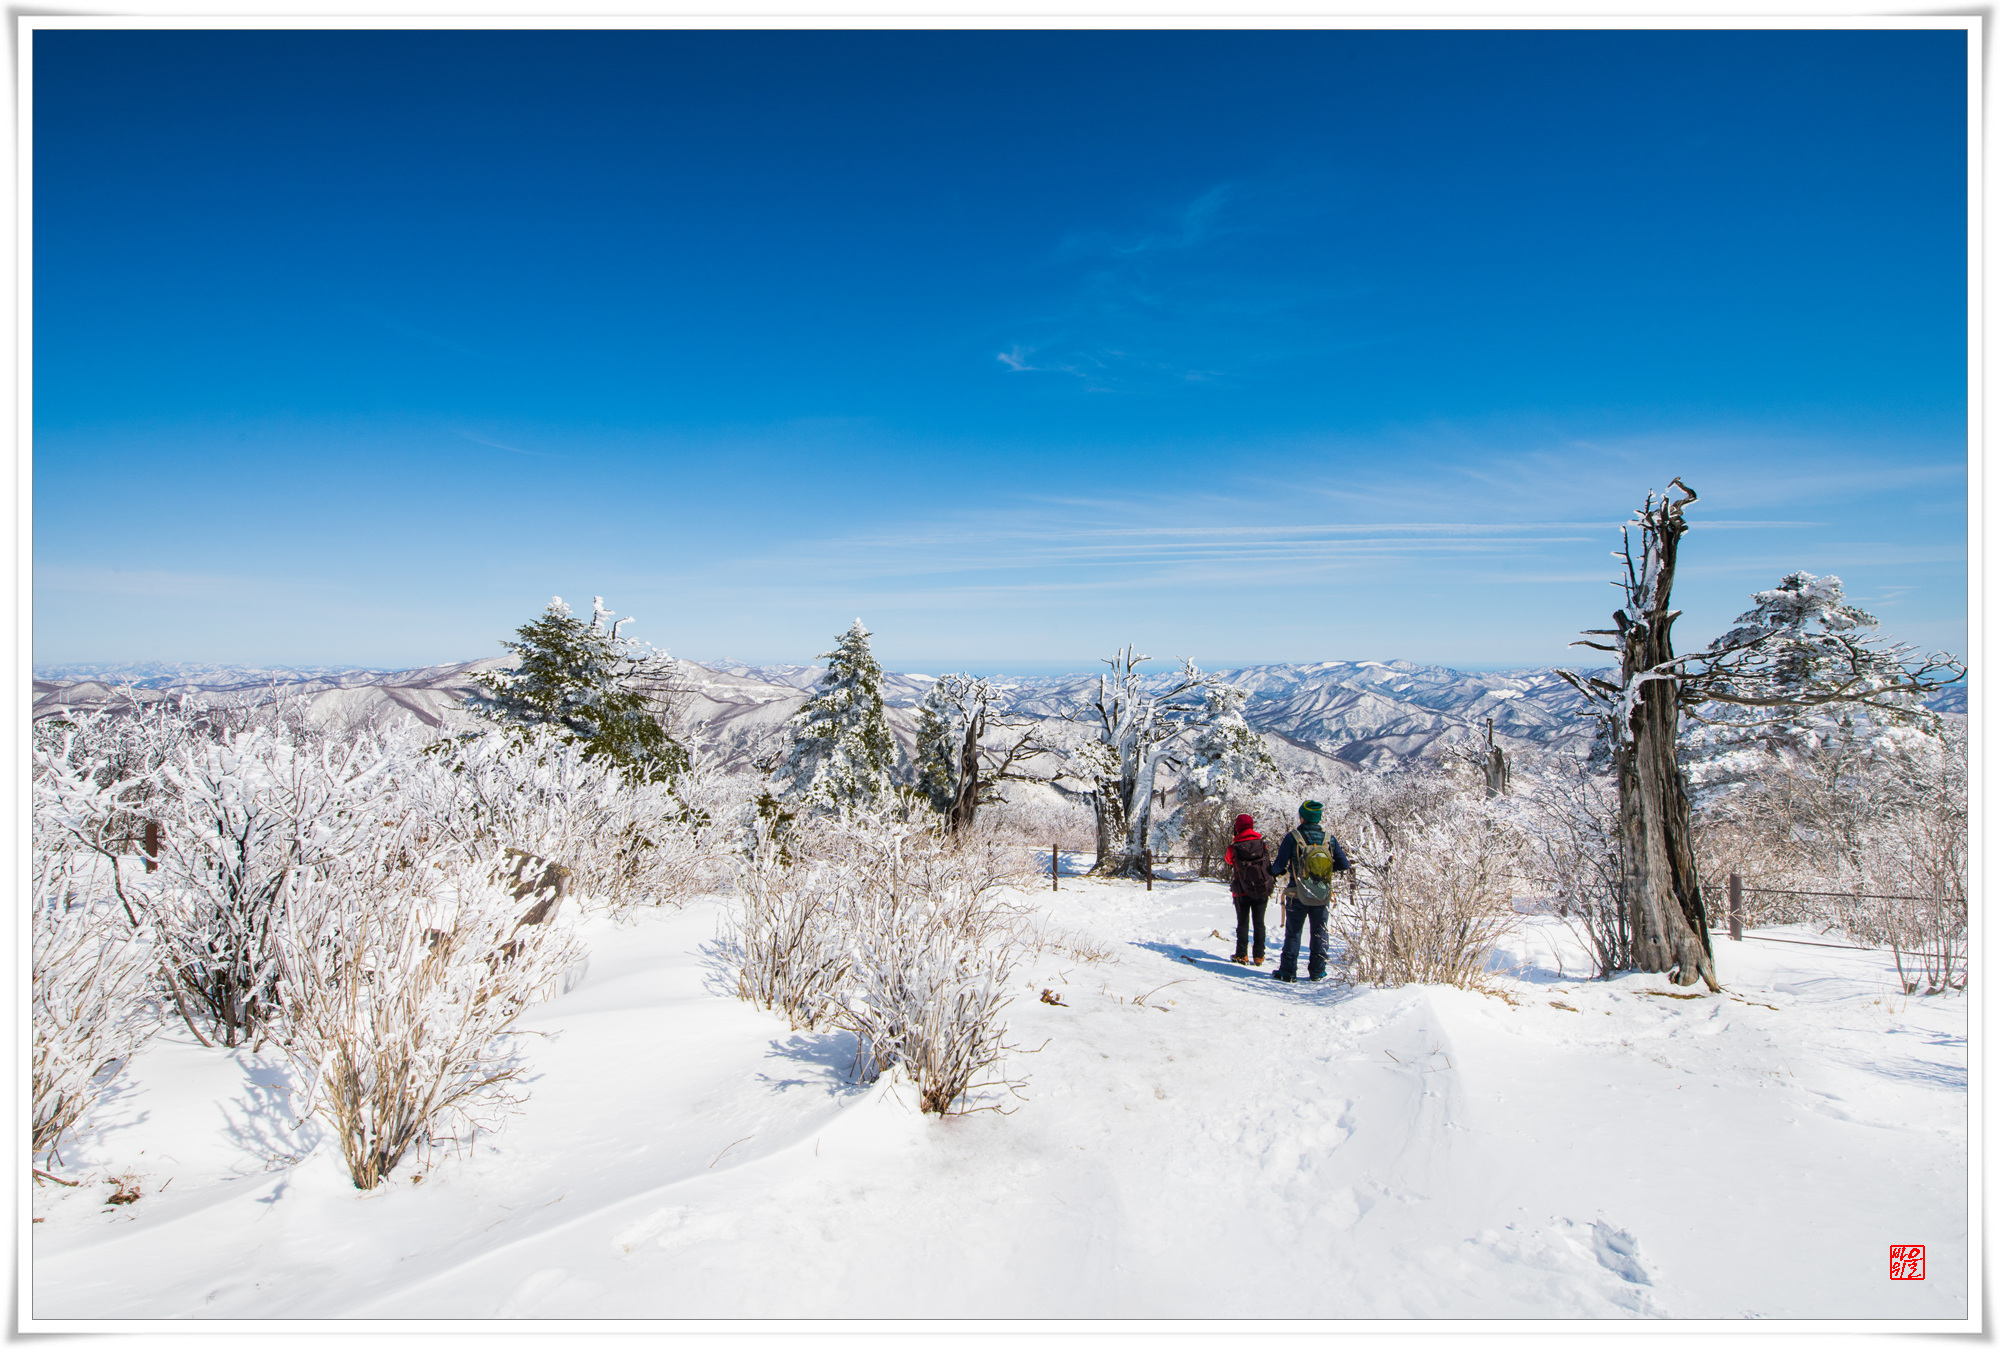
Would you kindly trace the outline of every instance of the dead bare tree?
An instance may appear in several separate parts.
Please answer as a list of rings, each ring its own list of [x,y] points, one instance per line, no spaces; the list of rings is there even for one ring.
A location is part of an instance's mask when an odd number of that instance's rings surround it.
[[[1910,664],[1907,650],[1855,636],[1846,617],[1808,631],[1811,595],[1783,589],[1759,596],[1760,606],[1705,651],[1675,657],[1670,630],[1680,611],[1670,607],[1679,543],[1688,528],[1683,512],[1698,496],[1676,476],[1665,491],[1648,498],[1624,530],[1624,606],[1613,613],[1614,630],[1588,630],[1585,636],[1616,639],[1572,643],[1620,656],[1619,682],[1563,671],[1563,677],[1591,700],[1609,738],[1619,791],[1620,889],[1630,922],[1633,960],[1641,971],[1669,973],[1678,986],[1701,981],[1719,991],[1694,845],[1688,782],[1678,763],[1678,742],[1682,712],[1710,701],[1778,713],[1842,702],[1900,716],[1911,700],[1963,676],[1963,662],[1939,653]],[[1639,550],[1633,551],[1632,525],[1639,526]]]
[[[1147,687],[1148,677],[1137,672],[1137,666],[1151,659],[1128,646],[1106,662],[1112,673],[1100,677],[1098,695],[1091,705],[1094,739],[1072,753],[1072,760],[1096,786],[1097,854],[1094,872],[1132,877],[1144,873],[1159,768],[1180,766],[1174,755],[1185,732],[1209,725],[1240,708],[1244,695],[1217,675],[1203,672],[1187,659],[1178,674],[1156,692]]]
[[[1000,693],[988,680],[956,672],[939,677],[919,707],[917,761],[918,786],[948,822],[953,835],[961,835],[973,827],[980,806],[998,800],[998,783],[1009,780],[1032,780],[1020,766],[1052,751],[1040,729],[1021,719],[1009,718],[994,710]],[[1023,729],[1022,734],[997,749],[982,744],[990,731]]]

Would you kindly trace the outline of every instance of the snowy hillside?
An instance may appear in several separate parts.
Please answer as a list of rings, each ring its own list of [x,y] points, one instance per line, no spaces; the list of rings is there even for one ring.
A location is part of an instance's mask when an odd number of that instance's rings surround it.
[[[1384,767],[1449,745],[1483,742],[1490,717],[1496,740],[1510,752],[1581,748],[1592,733],[1578,694],[1550,669],[1471,673],[1409,662],[1328,662],[1245,667],[1221,673],[1232,683],[1252,691],[1243,713],[1285,767],[1322,773]],[[67,707],[119,706],[126,699],[117,670],[151,675],[133,685],[136,698],[236,703],[263,699],[276,687],[304,697],[316,717],[379,722],[408,714],[436,727],[473,687],[469,675],[512,659],[500,657],[415,670],[322,672],[177,666],[38,667],[34,690],[37,718]],[[743,768],[762,753],[823,671],[816,665],[751,666],[738,662],[680,662],[683,682],[691,689],[690,713],[731,769]],[[995,678],[1004,695],[999,711],[1032,719],[1086,714],[1098,688],[1096,674]],[[917,706],[934,676],[888,673],[882,688],[890,729],[907,755],[914,745]],[[1932,702],[1942,710],[1964,712],[1963,687],[1944,691]],[[1173,675],[1165,671],[1148,678],[1153,688],[1169,688]]]
[[[1403,662],[1325,662],[1312,665],[1272,665],[1225,672],[1229,680],[1253,691],[1244,716],[1266,738],[1282,763],[1327,771],[1379,765],[1422,753],[1436,744],[1484,739],[1486,718],[1494,717],[1496,737],[1511,750],[1580,744],[1587,731],[1573,690],[1550,672],[1467,673]],[[132,687],[138,700],[202,698],[225,704],[268,698],[273,686],[306,699],[314,716],[381,721],[408,713],[435,727],[472,688],[471,673],[505,663],[505,657],[411,671],[323,673],[208,669],[154,677]],[[713,667],[682,660],[680,676],[691,692],[689,712],[733,769],[762,753],[822,672],[820,666],[757,666],[719,662]],[[997,679],[1005,697],[998,710],[1009,716],[1043,718],[1085,715],[1097,691],[1095,674]],[[68,666],[70,678],[38,677],[35,684],[35,716],[53,715],[58,709],[122,706],[128,694],[111,672]],[[914,745],[916,707],[933,680],[931,675],[889,673],[882,688],[891,730],[907,753]],[[1163,672],[1149,682],[1165,688],[1173,677]]]
[[[358,721],[378,724],[408,715],[434,727],[474,689],[470,675],[506,664],[510,658],[497,658],[399,671],[344,670],[328,672],[231,667],[91,667],[83,678],[78,667],[37,667],[33,688],[33,714],[37,719],[69,709],[89,710],[158,701],[174,704],[197,700],[213,705],[242,705],[266,701],[275,694],[302,699],[315,718],[342,723]],[[128,676],[147,669],[160,670],[141,681]],[[80,677],[58,677],[55,671],[67,668]]]
[[[1062,892],[1027,891],[1071,950],[1047,949],[1022,975],[1008,1015],[1028,1086],[1012,1113],[922,1118],[892,1084],[851,1086],[846,1035],[801,1033],[732,996],[715,955],[716,901],[586,930],[594,952],[582,984],[528,1014],[533,1097],[505,1130],[464,1156],[405,1166],[376,1192],[356,1192],[315,1122],[300,1123],[278,1055],[206,1050],[171,1032],[145,1049],[64,1151],[66,1187],[35,1188],[31,1309],[39,1329],[132,1328],[132,1318],[1648,1318],[1911,1319],[1945,1329],[1969,1310],[1966,999],[1895,995],[1887,955],[1756,940],[1717,943],[1724,995],[1694,995],[1645,974],[1592,983],[1576,945],[1553,919],[1529,919],[1491,996],[1444,987],[1286,986],[1226,961],[1227,898],[1215,883],[1137,885],[1064,879]],[[1926,1246],[1923,1281],[1889,1280],[1889,1243]]]

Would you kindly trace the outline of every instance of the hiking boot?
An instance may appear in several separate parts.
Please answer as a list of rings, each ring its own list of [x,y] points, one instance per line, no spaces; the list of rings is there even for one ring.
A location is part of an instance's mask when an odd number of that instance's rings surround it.
[[[1328,977],[1323,973],[1318,974],[1311,974],[1308,978],[1312,981],[1320,981]]]
[[[1265,956],[1257,956],[1250,962],[1254,965],[1260,967],[1265,963]]]
[[[1246,957],[1240,954],[1230,956],[1230,962],[1242,965],[1249,963]]]
[[[1284,982],[1296,982],[1296,976],[1284,973],[1281,969],[1277,971],[1273,971],[1272,976],[1276,980]]]

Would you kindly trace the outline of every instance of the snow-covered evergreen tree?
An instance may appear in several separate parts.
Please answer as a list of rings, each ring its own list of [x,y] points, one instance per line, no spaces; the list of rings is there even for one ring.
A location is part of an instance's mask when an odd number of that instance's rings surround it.
[[[1249,725],[1241,710],[1247,698],[1245,691],[1230,685],[1218,684],[1205,687],[1203,718],[1190,744],[1183,771],[1182,792],[1184,799],[1216,799],[1237,789],[1253,790],[1281,776],[1281,771],[1262,740]]]
[[[967,710],[948,682],[957,678],[948,674],[932,685],[918,706],[914,770],[917,788],[938,814],[949,814],[958,794]]]
[[[516,727],[547,726],[565,739],[580,743],[589,756],[608,758],[649,780],[660,780],[686,769],[689,756],[668,734],[660,719],[673,684],[671,659],[647,652],[620,632],[630,617],[607,623],[611,613],[596,596],[589,624],[575,617],[560,597],[554,597],[541,617],[517,629],[518,640],[500,643],[519,658],[515,669],[487,671],[473,677],[487,692],[467,699],[467,710]]]
[[[1922,704],[1923,679],[1950,666],[1950,659],[1934,656],[1913,676],[1911,647],[1876,636],[1877,618],[1846,602],[1840,578],[1795,571],[1773,589],[1752,594],[1754,606],[1704,653],[1715,675],[1686,699],[1680,760],[1700,801],[1714,799],[1764,772],[1774,758],[1794,766],[1809,757],[1822,773],[1860,771],[1872,765],[1892,768],[1903,761],[1935,753],[1942,731],[1939,717]]]
[[[868,648],[869,632],[858,618],[832,651],[819,656],[829,664],[807,701],[786,723],[786,747],[772,777],[776,798],[800,813],[849,813],[893,798],[897,751],[882,708],[882,669]]]

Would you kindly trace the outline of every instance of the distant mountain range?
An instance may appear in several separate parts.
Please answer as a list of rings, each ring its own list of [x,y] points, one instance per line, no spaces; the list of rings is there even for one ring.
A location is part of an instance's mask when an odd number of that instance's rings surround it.
[[[1580,696],[1550,668],[1473,673],[1404,661],[1255,665],[1220,673],[1249,693],[1244,715],[1283,766],[1334,772],[1381,768],[1449,745],[1483,743],[1490,718],[1495,740],[1511,752],[1581,748],[1593,731]],[[315,719],[381,724],[407,714],[433,727],[445,725],[474,686],[471,675],[512,662],[504,656],[398,672],[332,666],[298,669],[152,663],[35,667],[34,714],[38,719],[62,711],[128,707],[136,703],[198,699],[214,704],[258,703],[276,694],[301,698]],[[773,747],[779,730],[824,671],[817,666],[680,662],[690,717],[727,764],[745,767]],[[1006,715],[1031,721],[1087,714],[1099,687],[1097,674],[995,677]],[[892,731],[907,752],[914,746],[916,707],[936,677],[922,674],[886,673],[883,697]],[[1964,713],[1967,694],[1962,686],[1941,692],[1931,703],[1941,711]],[[1176,674],[1166,664],[1146,681],[1155,690],[1171,686]]]

